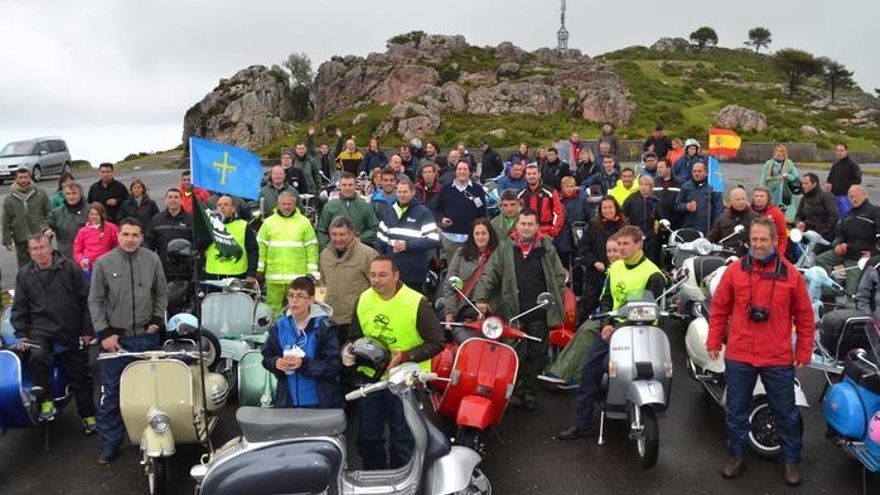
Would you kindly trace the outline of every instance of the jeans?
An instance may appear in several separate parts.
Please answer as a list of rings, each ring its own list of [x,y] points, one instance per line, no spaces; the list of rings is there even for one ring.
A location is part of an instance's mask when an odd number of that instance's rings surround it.
[[[727,432],[727,447],[732,457],[743,459],[746,452],[748,435],[750,430],[749,415],[753,402],[752,397],[757,378],[760,376],[766,391],[769,404],[780,440],[782,462],[786,464],[797,464],[800,460],[801,451],[803,447],[799,414],[795,405],[794,385],[795,371],[794,366],[755,367],[749,364],[725,359],[727,386],[725,412],[725,421]]]
[[[581,379],[577,397],[575,417],[575,426],[582,429],[589,429],[592,424],[592,418],[595,400],[600,396],[602,378],[608,369],[609,359],[609,344],[598,335],[590,346],[581,369]]]
[[[549,331],[546,321],[546,316],[541,314],[537,317],[521,323],[521,330],[532,336],[540,338],[542,342],[537,342],[525,339],[519,341],[514,346],[517,352],[520,363],[515,389],[515,394],[524,400],[535,400],[537,385],[537,376],[545,370],[547,359],[547,338]]]
[[[58,361],[72,390],[80,417],[85,418],[95,415],[95,406],[93,398],[94,384],[92,375],[88,365],[89,359],[88,352],[77,347],[55,343],[47,340],[38,341],[39,348],[30,348],[29,353],[28,364],[33,384],[42,387],[45,393],[43,400],[52,400],[52,375],[54,363]]]
[[[121,414],[119,400],[121,375],[126,366],[135,359],[129,358],[118,358],[101,361],[101,397],[98,409],[97,426],[102,438],[102,444],[101,453],[110,455],[118,451],[125,440],[126,431]],[[134,352],[159,349],[161,343],[159,333],[153,333],[119,338],[119,345],[127,351]]]
[[[412,455],[415,443],[405,419],[403,405],[400,399],[387,390],[383,390],[371,394],[358,400],[357,417],[358,428],[356,444],[365,470],[388,469],[398,468],[406,464]],[[390,434],[390,460],[385,448],[385,430],[387,424]]]

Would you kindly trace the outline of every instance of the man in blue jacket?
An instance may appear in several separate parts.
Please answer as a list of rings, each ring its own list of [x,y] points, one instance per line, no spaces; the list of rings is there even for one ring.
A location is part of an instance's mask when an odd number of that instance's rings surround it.
[[[315,301],[315,285],[313,279],[306,276],[294,279],[288,287],[286,296],[287,304],[282,316],[270,329],[267,341],[263,349],[263,366],[278,378],[274,407],[339,408],[343,406],[339,377],[342,367],[340,348],[337,337],[337,330],[329,319],[333,310],[326,304]]]
[[[376,244],[376,252],[393,256],[399,268],[400,280],[414,290],[422,292],[426,279],[428,263],[439,243],[439,235],[434,214],[424,206],[413,200],[414,194],[414,187],[407,177],[398,182],[396,202],[386,210],[384,216],[380,221]]]
[[[692,179],[682,185],[676,199],[675,211],[683,215],[682,228],[694,228],[706,235],[714,223],[723,213],[724,206],[721,192],[714,192],[708,182],[707,166],[703,163],[698,161],[692,167]]]
[[[512,190],[518,193],[526,188],[525,173],[525,163],[522,162],[519,157],[515,157],[512,158],[509,171],[500,178],[496,184],[499,191]]]
[[[694,164],[698,162],[706,164],[706,157],[700,154],[700,143],[695,139],[692,138],[685,141],[685,154],[673,164],[673,174],[675,178],[680,184],[690,180]]]

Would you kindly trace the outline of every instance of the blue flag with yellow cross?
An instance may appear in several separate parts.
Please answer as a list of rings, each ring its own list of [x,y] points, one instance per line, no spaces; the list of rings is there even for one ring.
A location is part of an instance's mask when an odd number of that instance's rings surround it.
[[[236,196],[248,199],[255,199],[259,198],[260,183],[262,176],[262,165],[258,156],[248,150],[195,137],[190,137],[190,161],[192,176],[192,183],[196,186],[215,192]]]

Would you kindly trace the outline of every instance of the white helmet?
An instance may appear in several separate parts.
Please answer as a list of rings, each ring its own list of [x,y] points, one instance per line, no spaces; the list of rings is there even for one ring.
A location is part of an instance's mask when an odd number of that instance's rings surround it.
[[[696,146],[697,150],[697,152],[699,152],[701,147],[699,141],[693,138],[690,138],[685,141],[684,146],[685,151],[690,146]]]
[[[180,329],[181,325],[186,325],[194,329],[198,328],[199,325],[198,320],[194,315],[187,313],[178,313],[169,319],[166,325],[167,332],[171,333],[178,332]]]

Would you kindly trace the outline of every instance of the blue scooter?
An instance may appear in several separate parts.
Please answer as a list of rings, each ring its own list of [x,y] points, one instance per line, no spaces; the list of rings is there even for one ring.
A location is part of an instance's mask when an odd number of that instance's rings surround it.
[[[880,471],[880,328],[876,324],[865,327],[871,350],[857,348],[849,351],[844,362],[844,379],[830,388],[822,410],[829,429],[829,433],[839,446],[843,447],[860,462],[866,470],[876,473]]]
[[[21,359],[20,354],[8,348],[16,343],[26,348],[39,347],[15,336],[10,320],[11,305],[4,308],[0,325],[0,375],[0,432],[5,433],[8,429],[33,427],[39,425],[40,402],[44,399],[35,396],[32,390],[33,384],[30,379],[28,367]],[[43,392],[52,398],[58,411],[69,401],[71,396],[67,380],[57,360],[53,369],[51,390]],[[45,444],[48,451],[49,433],[47,426],[45,437]]]

